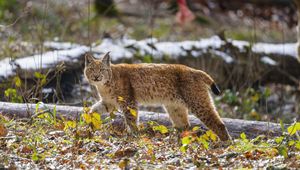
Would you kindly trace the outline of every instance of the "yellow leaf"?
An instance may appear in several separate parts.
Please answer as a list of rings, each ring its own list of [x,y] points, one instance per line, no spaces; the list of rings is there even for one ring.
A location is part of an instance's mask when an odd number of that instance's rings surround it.
[[[209,138],[213,141],[216,141],[217,140],[217,136],[216,135],[213,131],[209,130],[206,132],[206,133]]]
[[[87,124],[91,123],[92,122],[91,115],[87,113],[83,113],[85,114],[82,114],[82,116]]]
[[[198,126],[194,126],[196,127],[193,127],[192,131],[194,132],[200,129]]]
[[[102,123],[100,114],[96,113],[92,113],[92,116],[91,121],[93,125],[96,129],[99,129]]]
[[[192,141],[192,137],[191,136],[187,136],[183,138],[182,137],[181,141],[183,145],[187,145],[191,143]]]
[[[300,122],[296,122],[298,123],[295,123],[288,127],[288,129],[287,129],[289,134],[292,135],[293,135],[298,131],[300,130]]]
[[[118,101],[124,102],[125,101],[123,97],[119,96],[118,97]]]
[[[257,102],[258,101],[260,97],[259,93],[256,93],[255,95],[251,97],[251,98],[253,102]]]
[[[127,162],[123,160],[121,161],[120,161],[118,166],[119,166],[120,169],[125,169],[126,165],[127,167]]]
[[[20,77],[16,76],[15,78],[14,76],[14,81],[16,86],[19,87],[21,87],[21,83],[22,85]]]
[[[295,146],[299,151],[300,149],[300,141],[297,141],[295,145]]]
[[[247,140],[246,134],[244,132],[240,134],[241,139],[245,140],[246,138]]]
[[[296,141],[292,140],[288,142],[288,145],[291,146],[295,144],[295,142]]]
[[[162,125],[157,125],[159,126],[153,126],[153,130],[156,131],[158,131],[163,134],[168,133],[168,130],[166,126]]]
[[[137,117],[137,113],[135,109],[128,108],[131,114],[135,117]]]
[[[75,128],[76,126],[76,122],[74,121],[67,121],[65,124],[65,129],[70,128]]]

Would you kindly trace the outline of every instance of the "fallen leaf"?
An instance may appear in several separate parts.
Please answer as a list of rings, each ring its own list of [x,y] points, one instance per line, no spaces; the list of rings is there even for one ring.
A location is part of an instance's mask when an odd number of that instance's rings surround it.
[[[126,147],[126,148],[118,150],[114,153],[114,157],[116,158],[125,157],[125,156],[130,157],[134,155],[137,151],[137,149],[129,147]]]
[[[6,136],[8,132],[6,128],[3,124],[0,124],[0,137],[5,137]]]

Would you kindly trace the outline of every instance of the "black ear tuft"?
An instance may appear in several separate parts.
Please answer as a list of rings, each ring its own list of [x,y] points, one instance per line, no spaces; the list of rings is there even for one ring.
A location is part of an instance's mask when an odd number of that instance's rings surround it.
[[[108,52],[103,56],[102,61],[102,63],[107,64],[105,65],[110,66],[111,60],[110,56],[110,52]]]
[[[85,65],[86,65],[94,61],[95,59],[91,53],[87,53],[85,56]]]

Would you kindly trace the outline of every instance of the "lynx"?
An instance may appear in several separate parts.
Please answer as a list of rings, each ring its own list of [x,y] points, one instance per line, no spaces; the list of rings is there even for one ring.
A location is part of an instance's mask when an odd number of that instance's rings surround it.
[[[176,128],[183,129],[189,128],[190,124],[188,118],[188,112],[191,112],[198,118],[209,128],[218,135],[221,140],[225,141],[230,139],[230,135],[216,110],[209,92],[209,87],[216,94],[221,94],[213,79],[209,75],[202,71],[191,68],[183,65],[175,64],[111,64],[110,53],[106,53],[100,60],[95,58],[90,54],[85,55],[85,66],[84,73],[86,78],[90,84],[95,86],[101,99],[91,107],[91,112],[105,113],[113,111],[116,108],[122,111],[124,115],[126,123],[130,131],[137,131],[138,116],[131,113],[131,109],[137,110],[138,104],[159,104],[163,105],[169,116],[173,124]]]

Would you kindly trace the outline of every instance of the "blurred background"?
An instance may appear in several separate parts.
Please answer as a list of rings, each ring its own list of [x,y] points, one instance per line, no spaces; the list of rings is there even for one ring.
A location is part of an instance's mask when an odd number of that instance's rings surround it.
[[[296,45],[297,39],[297,8],[295,2],[288,0],[234,0],[228,1],[214,0],[85,0],[0,0],[0,100],[14,102],[42,102],[80,106],[89,105],[97,99],[96,95],[83,77],[84,53],[91,51],[98,57],[105,52],[111,51],[113,63],[179,63],[208,72],[216,81],[222,89],[222,96],[214,96],[217,108],[222,117],[270,121],[277,122],[292,122],[300,117],[300,65],[297,59]],[[160,107],[143,107],[140,109],[163,112]]]

